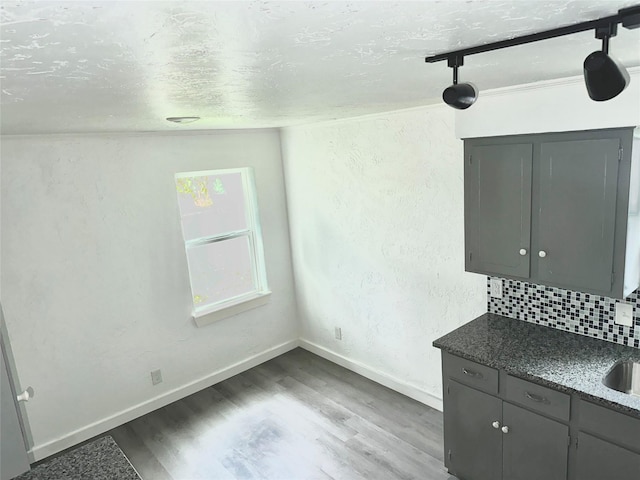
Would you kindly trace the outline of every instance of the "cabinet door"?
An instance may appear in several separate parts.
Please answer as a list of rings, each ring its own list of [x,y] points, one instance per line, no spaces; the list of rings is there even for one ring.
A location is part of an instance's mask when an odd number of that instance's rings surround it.
[[[576,478],[579,480],[632,479],[640,478],[640,454],[628,450],[592,436],[581,432],[578,438],[577,465],[577,474]]]
[[[503,434],[503,475],[506,480],[566,480],[567,476],[568,448],[569,439],[568,426],[533,413],[505,402],[503,406],[503,424],[508,427],[509,431]]]
[[[444,426],[445,464],[451,473],[464,480],[500,480],[502,467],[502,435],[500,430],[493,427],[491,422],[500,421],[502,400],[492,396],[462,385],[452,380],[448,380],[445,390],[444,409]]]
[[[530,230],[531,208],[532,144],[514,144],[474,145],[471,140],[467,145],[465,160],[465,229],[466,271],[528,278],[530,267]],[[524,248],[524,254],[519,253]]]
[[[612,287],[614,240],[620,139],[595,139],[540,143],[540,166],[538,250],[544,252],[544,258],[538,258],[538,276],[541,281],[562,285],[575,290],[582,288],[608,293]]]

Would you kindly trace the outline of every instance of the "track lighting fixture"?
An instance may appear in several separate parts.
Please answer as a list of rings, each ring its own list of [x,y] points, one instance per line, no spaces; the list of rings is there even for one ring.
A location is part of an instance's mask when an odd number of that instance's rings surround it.
[[[449,105],[457,109],[465,109],[469,107],[476,101],[478,94],[476,87],[470,83],[458,83],[457,78],[458,67],[462,66],[464,56],[476,54],[572,34],[595,29],[596,37],[602,40],[602,50],[591,53],[584,61],[583,68],[585,83],[589,97],[596,101],[604,101],[615,97],[625,89],[629,82],[629,74],[622,65],[608,54],[609,40],[616,35],[618,22],[628,29],[635,29],[640,27],[640,4],[629,8],[620,9],[616,15],[536,33],[461,50],[444,53],[424,58],[427,63],[432,63],[447,60],[448,66],[453,68],[454,77],[453,84],[445,89],[443,93],[443,100]]]
[[[615,97],[625,89],[629,82],[630,78],[628,73],[624,67],[616,60],[608,55],[609,39],[617,34],[617,24],[610,24],[605,27],[596,28],[596,38],[602,39],[602,50],[593,52],[586,57],[583,67],[585,83],[590,98],[595,101],[605,101]]]
[[[448,66],[453,68],[453,84],[445,89],[442,96],[445,103],[454,108],[459,109],[467,109],[476,101],[478,94],[476,87],[470,83],[458,83],[458,68],[463,65],[463,56],[451,56],[448,60]]]

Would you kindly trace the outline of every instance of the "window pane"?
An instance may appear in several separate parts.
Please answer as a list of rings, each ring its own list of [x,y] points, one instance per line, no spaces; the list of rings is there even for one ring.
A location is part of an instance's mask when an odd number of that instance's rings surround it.
[[[235,231],[241,231],[247,229],[244,189],[241,172],[215,175],[214,174],[195,177],[176,178],[179,206],[182,218],[183,230],[185,241],[214,236]]]
[[[254,291],[256,290],[253,274],[250,245],[248,235],[235,238],[189,248],[187,252],[192,288],[194,305],[196,309]]]

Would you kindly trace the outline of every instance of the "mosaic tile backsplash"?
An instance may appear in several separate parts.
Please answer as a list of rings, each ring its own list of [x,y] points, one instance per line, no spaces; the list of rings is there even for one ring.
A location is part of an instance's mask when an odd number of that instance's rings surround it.
[[[630,327],[614,324],[616,299],[507,279],[502,279],[503,293],[502,298],[490,298],[490,282],[492,277],[488,277],[487,284],[488,312],[567,331],[633,347],[640,348],[640,289],[635,291],[623,301],[633,304],[633,325]]]

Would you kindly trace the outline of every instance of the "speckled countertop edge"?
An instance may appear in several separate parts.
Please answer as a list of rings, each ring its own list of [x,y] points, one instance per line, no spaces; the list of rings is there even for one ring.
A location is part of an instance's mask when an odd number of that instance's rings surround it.
[[[29,471],[15,478],[14,480],[80,480],[84,479],[97,480],[141,480],[141,478],[129,460],[111,436],[107,435],[75,448],[69,450],[40,462]]]
[[[616,362],[626,360],[640,361],[640,350],[630,347],[554,329],[493,314],[487,313],[434,341],[434,346],[455,355],[505,371],[512,375],[568,393],[576,393],[579,397],[635,417],[640,418],[640,397],[625,394],[606,387],[602,382],[603,377]]]

